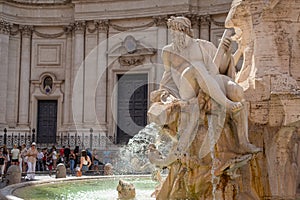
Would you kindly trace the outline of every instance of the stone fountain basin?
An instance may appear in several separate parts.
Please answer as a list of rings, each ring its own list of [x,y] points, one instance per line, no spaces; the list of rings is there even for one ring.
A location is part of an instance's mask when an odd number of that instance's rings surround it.
[[[53,199],[53,196],[49,196],[49,193],[54,193],[58,195],[57,198],[72,199],[87,199],[91,200],[110,199],[117,199],[118,196],[116,188],[120,179],[122,179],[131,182],[135,185],[136,189],[136,200],[151,200],[156,199],[150,196],[155,189],[156,182],[152,181],[150,175],[118,175],[116,176],[98,176],[69,177],[61,179],[51,179],[36,181],[24,182],[8,186],[0,190],[0,199],[14,200],[29,199],[33,200],[35,199]],[[44,196],[28,196],[28,193],[36,189],[41,190],[42,186],[52,190],[48,193],[44,191]],[[90,186],[91,190],[86,188],[86,184]],[[63,191],[66,193],[59,196],[61,191]],[[55,188],[59,188],[59,191],[55,192]],[[75,187],[74,191],[72,191],[72,185]],[[104,188],[107,186],[108,188]]]

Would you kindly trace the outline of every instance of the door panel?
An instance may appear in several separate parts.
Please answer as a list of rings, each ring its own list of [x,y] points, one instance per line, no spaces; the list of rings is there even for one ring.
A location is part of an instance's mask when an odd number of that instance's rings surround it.
[[[40,143],[52,143],[52,144],[56,143],[57,122],[57,101],[55,100],[40,100],[38,101],[38,105],[37,134],[37,142]]]
[[[134,136],[140,130],[147,124],[147,116],[148,94],[148,78],[147,74],[127,74],[123,75],[118,75],[118,108],[117,131],[117,144],[127,144],[128,140]]]

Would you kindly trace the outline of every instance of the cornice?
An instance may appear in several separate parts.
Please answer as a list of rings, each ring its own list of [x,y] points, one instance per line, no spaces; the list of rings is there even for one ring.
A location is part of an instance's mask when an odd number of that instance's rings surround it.
[[[47,34],[37,32],[33,29],[37,36],[42,37],[59,37],[66,33],[71,33],[75,31],[80,32],[86,29],[90,33],[94,33],[96,30],[100,32],[107,32],[109,27],[116,29],[114,30],[125,31],[135,29],[141,29],[154,26],[166,26],[167,18],[173,15],[178,16],[185,16],[191,19],[193,25],[197,26],[198,23],[211,23],[217,26],[224,26],[224,22],[218,22],[212,17],[216,14],[222,14],[226,15],[230,7],[229,3],[225,3],[212,6],[204,6],[200,7],[191,5],[187,0],[174,0],[175,3],[171,5],[164,2],[160,4],[156,7],[144,0],[136,0],[136,2],[142,3],[145,2],[145,8],[131,7],[127,7],[122,10],[121,7],[112,7],[117,2],[121,2],[124,0],[79,0],[75,1],[67,0],[62,0],[60,4],[57,0],[48,0],[58,3],[46,3],[48,6],[41,6],[42,10],[38,10],[33,6],[23,6],[26,5],[41,5],[41,3],[31,3],[32,0],[10,0],[6,1],[0,0],[0,3],[3,7],[0,13],[0,18],[6,22],[17,26],[21,25],[38,27],[39,26],[61,26],[65,30],[56,34]],[[124,19],[132,19],[135,18],[152,18],[152,20],[145,24],[127,26],[115,23],[115,20]],[[1,31],[6,34],[10,32],[9,26],[2,24]],[[111,7],[111,9],[101,8],[102,4],[100,3],[105,3]],[[93,21],[94,26],[89,27],[88,25],[86,28],[84,23]],[[18,12],[18,9],[21,9],[19,14],[10,13],[10,8],[15,8],[14,12]],[[57,8],[49,5],[68,5]],[[43,15],[44,11],[48,14]],[[41,0],[45,2],[47,0]]]
[[[27,4],[15,3],[11,1],[0,1],[0,18],[11,23],[17,24],[32,25],[41,25],[45,26],[50,25],[66,25],[73,21],[74,21],[74,7],[71,3],[63,5],[61,4],[48,4],[43,6],[39,4],[31,4],[33,5]]]
[[[39,6],[44,6],[61,5],[66,5],[71,3],[73,1],[71,0],[58,0],[54,1],[50,0],[47,0],[36,2],[29,0],[6,0],[6,2],[13,3],[13,4],[26,5],[30,5],[30,6],[34,5]]]

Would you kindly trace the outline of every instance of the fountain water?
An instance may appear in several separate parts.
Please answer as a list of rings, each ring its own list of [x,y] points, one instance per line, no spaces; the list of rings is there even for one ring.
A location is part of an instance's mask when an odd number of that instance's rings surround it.
[[[151,123],[141,130],[134,137],[129,140],[128,144],[120,149],[118,155],[114,168],[115,169],[115,173],[120,174],[144,174],[151,173],[155,170],[155,166],[149,162],[148,155],[148,146],[151,144],[155,144],[159,150],[163,155],[168,155],[172,142],[171,138],[167,135],[165,135],[160,127],[154,123]]]

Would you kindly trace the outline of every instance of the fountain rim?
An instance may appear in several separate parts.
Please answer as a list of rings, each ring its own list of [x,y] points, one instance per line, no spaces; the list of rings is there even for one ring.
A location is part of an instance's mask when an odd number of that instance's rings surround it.
[[[36,181],[24,182],[7,186],[1,189],[0,192],[0,199],[9,200],[23,200],[23,199],[13,195],[14,191],[20,188],[33,186],[36,185],[44,185],[52,183],[59,183],[75,181],[79,181],[98,180],[108,180],[120,178],[140,178],[138,177],[145,178],[151,178],[151,175],[113,175],[105,176],[101,175],[103,176],[94,176],[88,177],[90,176],[75,177],[71,177],[61,178],[42,180]]]

